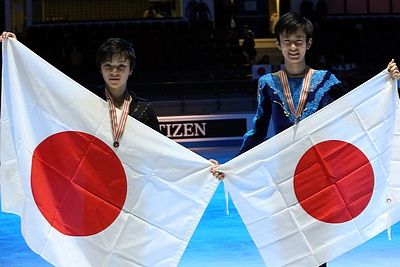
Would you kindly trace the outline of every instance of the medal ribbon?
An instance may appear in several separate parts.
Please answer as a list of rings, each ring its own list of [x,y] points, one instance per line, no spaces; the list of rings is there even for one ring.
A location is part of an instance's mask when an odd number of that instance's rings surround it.
[[[114,143],[114,147],[118,147],[119,145],[119,141],[124,131],[129,111],[130,104],[132,100],[132,97],[126,92],[125,98],[122,107],[122,115],[121,115],[119,123],[118,124],[118,120],[116,112],[116,108],[115,106],[112,98],[108,91],[105,89],[106,98],[109,105],[109,111],[111,122],[112,131]]]
[[[279,74],[280,81],[282,85],[283,89],[283,92],[291,112],[295,118],[295,123],[299,123],[298,122],[305,106],[310,86],[313,69],[307,67],[306,73],[304,78],[299,101],[297,108],[298,109],[295,109],[293,99],[291,93],[287,75],[285,71],[280,71]]]

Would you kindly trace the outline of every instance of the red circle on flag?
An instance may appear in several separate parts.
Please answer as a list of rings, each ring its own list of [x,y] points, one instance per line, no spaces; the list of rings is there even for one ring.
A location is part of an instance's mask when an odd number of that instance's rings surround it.
[[[37,206],[49,224],[62,233],[71,236],[87,236],[101,232],[114,222],[120,213],[125,201],[127,193],[127,181],[124,169],[119,159],[112,149],[99,139],[87,133],[72,131],[68,131],[51,135],[38,145],[34,151],[32,159],[31,186],[34,199]]]
[[[319,143],[310,148],[301,158],[295,170],[294,181],[294,188],[297,199],[306,212],[318,220],[329,223],[342,223],[351,220],[359,215],[367,206],[372,196],[374,185],[374,173],[370,162],[363,152],[353,145],[344,141],[332,140]]]

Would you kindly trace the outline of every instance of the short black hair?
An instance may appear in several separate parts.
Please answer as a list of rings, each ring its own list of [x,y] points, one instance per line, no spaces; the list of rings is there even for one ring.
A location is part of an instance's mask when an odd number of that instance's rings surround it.
[[[280,18],[276,24],[274,29],[277,40],[280,42],[280,35],[284,33],[290,34],[295,32],[299,30],[303,30],[306,35],[306,39],[308,41],[311,37],[312,39],[313,31],[313,26],[312,22],[298,13],[294,12],[288,12]]]
[[[136,57],[134,49],[132,43],[124,39],[120,38],[109,38],[101,44],[96,54],[96,65],[100,68],[102,63],[108,60],[111,60],[114,54],[119,54],[126,59],[129,59],[130,63],[130,69],[133,70],[136,64]]]

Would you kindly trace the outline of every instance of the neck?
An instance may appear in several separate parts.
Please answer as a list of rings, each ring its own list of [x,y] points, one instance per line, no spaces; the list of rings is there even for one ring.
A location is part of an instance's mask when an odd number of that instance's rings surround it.
[[[287,76],[296,77],[301,77],[305,75],[307,68],[308,67],[304,64],[300,64],[298,65],[285,65],[285,71],[287,75]]]
[[[126,90],[120,91],[105,89],[108,91],[112,98],[114,103],[115,107],[120,108],[122,106],[125,99]]]

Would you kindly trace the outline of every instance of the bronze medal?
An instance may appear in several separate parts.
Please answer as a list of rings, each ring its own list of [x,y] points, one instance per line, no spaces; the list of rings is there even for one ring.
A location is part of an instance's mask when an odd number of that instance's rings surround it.
[[[122,114],[119,123],[118,121],[116,112],[116,108],[113,102],[113,100],[111,96],[107,90],[105,89],[106,98],[109,105],[109,111],[112,129],[113,141],[114,139],[113,146],[114,148],[118,148],[120,144],[119,145],[119,141],[124,131],[129,111],[130,104],[132,100],[132,98],[126,91],[125,99],[122,106]]]

